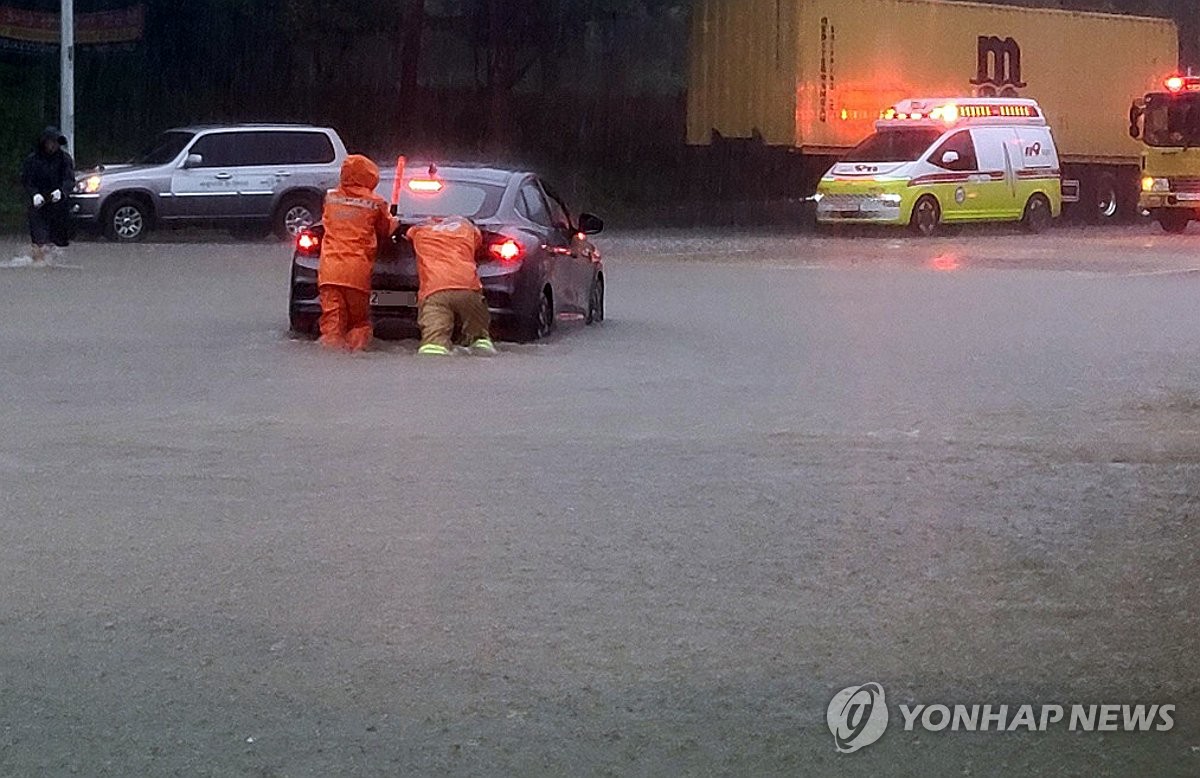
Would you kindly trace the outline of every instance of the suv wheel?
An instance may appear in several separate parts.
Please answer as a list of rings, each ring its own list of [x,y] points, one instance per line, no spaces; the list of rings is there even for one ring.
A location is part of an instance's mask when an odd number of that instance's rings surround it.
[[[275,234],[282,240],[292,240],[302,231],[320,221],[322,203],[319,198],[310,194],[303,195],[291,195],[285,198],[278,209],[273,227]]]
[[[107,208],[104,223],[104,234],[110,240],[126,243],[141,241],[149,229],[150,213],[148,206],[141,200],[131,197],[124,197],[118,199]]]

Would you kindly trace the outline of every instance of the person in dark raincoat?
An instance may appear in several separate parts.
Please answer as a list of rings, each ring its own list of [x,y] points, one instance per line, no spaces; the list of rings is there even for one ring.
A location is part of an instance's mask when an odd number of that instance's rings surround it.
[[[35,264],[43,264],[53,247],[64,248],[69,244],[71,233],[69,201],[75,182],[74,161],[65,149],[68,140],[57,128],[49,127],[39,137],[33,153],[25,160],[21,173],[21,182],[27,197],[28,219],[32,248],[32,259]]]

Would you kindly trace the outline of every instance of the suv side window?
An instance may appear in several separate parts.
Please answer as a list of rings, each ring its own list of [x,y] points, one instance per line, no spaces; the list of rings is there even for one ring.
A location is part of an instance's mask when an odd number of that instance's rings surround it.
[[[929,159],[932,164],[941,168],[957,172],[969,172],[978,170],[978,164],[975,146],[969,130],[963,130],[954,134],[940,145],[932,154]],[[951,164],[944,164],[942,161],[945,154],[950,151],[957,152],[959,159]]]
[[[237,155],[240,165],[254,166],[316,164],[327,164],[333,162],[335,154],[332,144],[324,133],[297,131],[252,131],[238,134],[239,151]]]
[[[540,225],[548,227],[554,226],[551,217],[551,213],[539,188],[531,183],[526,183],[520,189],[517,206],[522,215]]]
[[[329,164],[335,160],[335,150],[327,135],[323,133],[307,131],[289,131],[287,132],[265,133],[271,135],[276,152],[270,164]]]
[[[238,133],[225,132],[208,134],[200,138],[190,149],[190,153],[202,155],[203,159],[202,168],[227,167],[243,164],[240,160],[241,152]]]

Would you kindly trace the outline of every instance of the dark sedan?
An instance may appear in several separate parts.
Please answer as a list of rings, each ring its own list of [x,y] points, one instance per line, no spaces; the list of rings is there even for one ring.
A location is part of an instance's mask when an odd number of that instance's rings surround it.
[[[560,318],[577,318],[591,325],[604,319],[605,272],[599,251],[588,238],[603,228],[601,219],[586,213],[574,218],[562,200],[540,178],[532,173],[491,168],[410,166],[404,176],[398,210],[402,225],[392,239],[380,247],[372,280],[371,311],[379,337],[404,337],[416,334],[418,278],[412,244],[403,237],[408,227],[427,218],[460,215],[472,219],[484,234],[478,269],[492,316],[495,337],[529,342],[549,335]],[[298,235],[290,279],[290,323],[295,333],[314,334],[320,314],[317,275],[323,231],[319,225]],[[378,192],[390,200],[395,174],[381,180]]]

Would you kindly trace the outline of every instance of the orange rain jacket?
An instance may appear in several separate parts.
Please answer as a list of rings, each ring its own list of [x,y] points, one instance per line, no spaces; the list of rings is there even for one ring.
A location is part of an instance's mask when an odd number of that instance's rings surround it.
[[[454,290],[481,291],[482,287],[477,270],[477,253],[482,245],[482,237],[480,231],[470,220],[463,217],[450,217],[443,220],[434,220],[417,225],[409,229],[407,236],[413,243],[416,255],[420,286],[418,300],[423,301],[431,295],[441,291]]]
[[[387,240],[398,224],[390,215],[387,202],[374,191],[381,178],[377,166],[367,158],[359,155],[351,155],[343,163],[339,187],[326,195],[323,217],[325,230],[318,273],[318,284],[340,286],[367,292],[371,292],[371,277],[379,241]]]

